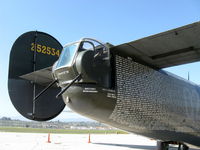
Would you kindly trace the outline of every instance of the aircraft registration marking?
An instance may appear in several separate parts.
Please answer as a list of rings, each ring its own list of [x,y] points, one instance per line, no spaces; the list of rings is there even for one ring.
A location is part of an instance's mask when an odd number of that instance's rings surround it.
[[[95,89],[97,88],[84,88],[83,93],[97,93],[99,92]]]
[[[35,47],[36,48],[36,52],[49,55],[55,56],[59,57],[60,55],[60,50],[47,46],[39,44],[31,43],[31,51],[35,51]]]
[[[107,93],[107,97],[116,99],[116,94],[114,93]]]

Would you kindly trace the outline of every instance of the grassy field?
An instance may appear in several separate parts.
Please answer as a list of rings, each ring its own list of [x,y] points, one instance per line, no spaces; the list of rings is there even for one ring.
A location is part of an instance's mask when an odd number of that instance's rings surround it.
[[[48,133],[65,134],[85,134],[89,133],[98,134],[125,134],[127,133],[119,130],[80,130],[76,129],[78,130],[64,129],[47,129],[29,128],[13,127],[0,127],[0,132],[13,132],[30,133]]]

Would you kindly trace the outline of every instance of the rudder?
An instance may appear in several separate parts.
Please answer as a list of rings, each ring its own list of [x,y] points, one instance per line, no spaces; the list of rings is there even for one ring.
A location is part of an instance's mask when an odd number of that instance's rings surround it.
[[[29,119],[34,120],[43,121],[51,119],[56,116],[64,109],[65,105],[62,99],[56,99],[55,96],[60,90],[56,87],[52,87],[49,91],[40,96],[36,102],[33,101],[33,99],[49,82],[49,80],[44,80],[44,82],[40,84],[35,82],[35,79],[31,81],[21,78],[21,76],[44,68],[51,67],[59,57],[62,49],[62,45],[53,37],[45,33],[36,31],[32,31],[23,34],[16,40],[12,47],[10,55],[9,71],[8,80],[8,89],[11,101],[20,114]]]

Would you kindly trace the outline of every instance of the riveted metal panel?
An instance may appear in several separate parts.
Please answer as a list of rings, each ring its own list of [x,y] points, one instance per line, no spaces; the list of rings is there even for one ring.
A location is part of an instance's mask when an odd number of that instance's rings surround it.
[[[137,131],[148,130],[163,130],[181,132],[186,132],[197,135],[200,130],[200,101],[199,88],[193,84],[189,84],[185,81],[155,70],[146,66],[140,64],[134,61],[130,58],[127,58],[116,55],[116,74],[117,96],[117,102],[114,110],[110,117],[114,121],[122,125],[125,125]]]

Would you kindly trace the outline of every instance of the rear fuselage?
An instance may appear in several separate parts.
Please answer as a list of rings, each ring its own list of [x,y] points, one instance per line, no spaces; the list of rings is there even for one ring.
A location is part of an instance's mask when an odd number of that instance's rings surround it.
[[[114,59],[112,59],[112,71],[114,71],[112,79],[116,82],[112,88],[104,88],[96,84],[78,83],[72,86],[63,94],[63,98],[67,106],[78,113],[106,124],[131,132],[143,135],[149,137],[166,141],[176,141],[185,142],[199,146],[200,136],[200,87],[185,80],[174,76],[166,72],[153,69],[152,68],[141,64],[128,57],[123,57],[118,54],[113,54]]]

